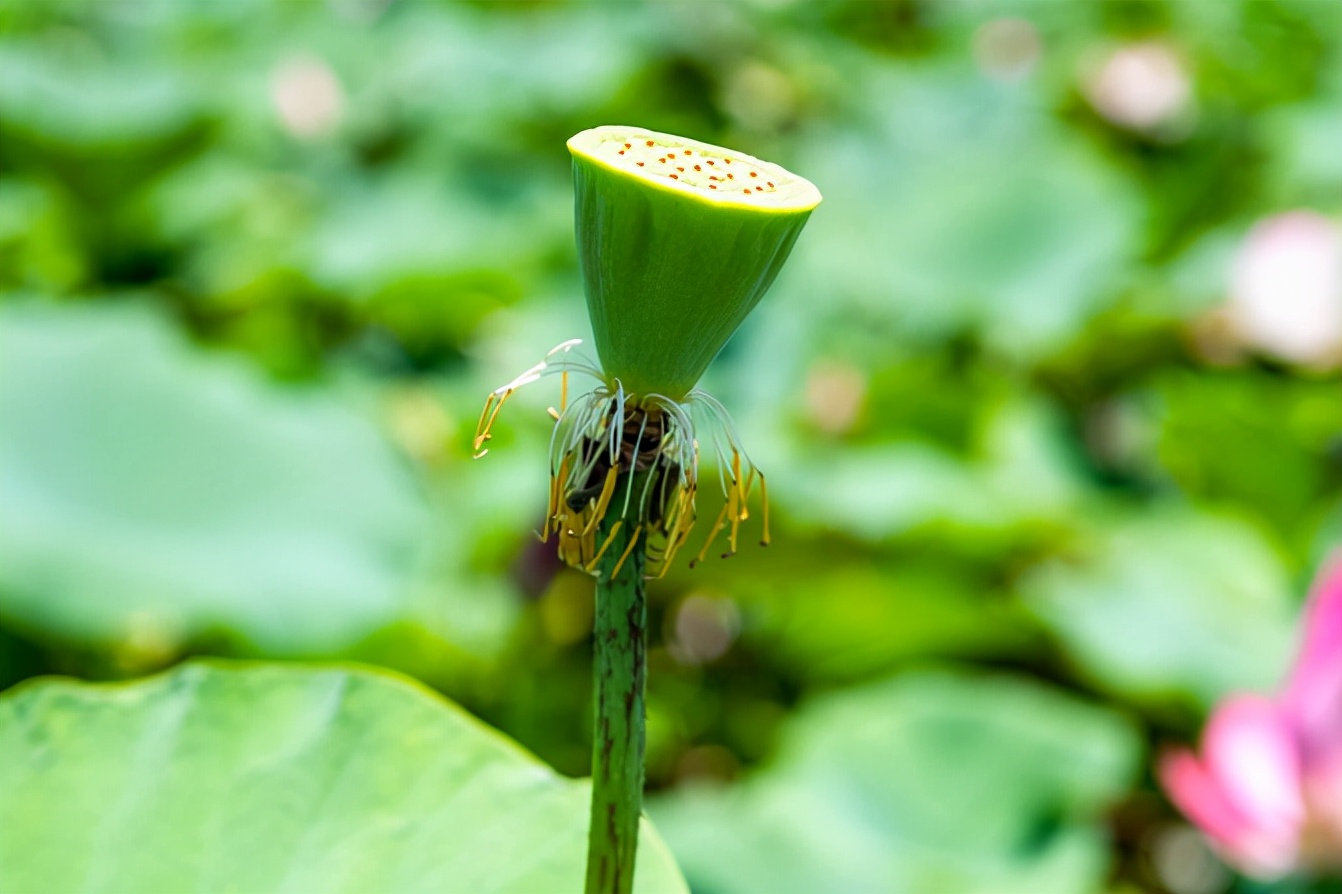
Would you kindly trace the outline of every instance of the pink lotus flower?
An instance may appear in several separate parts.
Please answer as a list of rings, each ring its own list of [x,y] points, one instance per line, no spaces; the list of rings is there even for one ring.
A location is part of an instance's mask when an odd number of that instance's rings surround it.
[[[1294,871],[1342,868],[1342,556],[1336,554],[1321,576],[1306,611],[1302,648],[1284,690],[1275,699],[1251,695],[1231,696],[1216,709],[1203,735],[1201,756],[1185,750],[1167,754],[1160,763],[1160,777],[1172,800],[1209,838],[1226,859],[1252,875],[1271,878]]]

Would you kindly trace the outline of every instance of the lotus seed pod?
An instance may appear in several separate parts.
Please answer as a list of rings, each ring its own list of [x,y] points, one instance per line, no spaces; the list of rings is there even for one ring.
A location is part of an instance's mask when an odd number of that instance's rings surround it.
[[[773,282],[809,216],[822,199],[818,190],[808,181],[776,165],[721,147],[630,126],[604,126],[577,133],[568,143],[574,162],[576,236],[588,307],[603,374],[631,395],[661,394],[675,401],[683,398]]]

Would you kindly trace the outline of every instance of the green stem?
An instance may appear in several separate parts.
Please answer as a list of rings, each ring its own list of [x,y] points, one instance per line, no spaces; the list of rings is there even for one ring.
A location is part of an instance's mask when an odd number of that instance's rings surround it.
[[[644,778],[646,647],[646,603],[644,591],[645,551],[643,541],[637,541],[616,575],[613,570],[627,549],[633,533],[625,522],[615,533],[601,561],[596,588],[594,655],[595,719],[592,770],[592,794],[585,894],[628,894],[632,890]],[[599,544],[610,534],[606,523],[602,523]]]

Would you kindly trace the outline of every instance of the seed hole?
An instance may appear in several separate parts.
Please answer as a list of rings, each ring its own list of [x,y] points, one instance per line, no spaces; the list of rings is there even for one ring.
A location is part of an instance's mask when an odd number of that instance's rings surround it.
[[[651,147],[655,145],[654,141],[652,140],[648,140],[647,139],[646,144],[647,147]]]
[[[701,171],[701,166],[696,164],[695,166],[694,164],[694,170],[697,171]]]
[[[676,174],[671,174],[669,175],[670,179],[678,179],[678,175]]]
[[[758,176],[757,172],[751,171],[749,175],[750,177],[755,178]]]

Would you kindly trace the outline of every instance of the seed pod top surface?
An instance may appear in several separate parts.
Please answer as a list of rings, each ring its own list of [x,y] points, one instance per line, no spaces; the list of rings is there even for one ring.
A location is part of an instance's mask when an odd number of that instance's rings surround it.
[[[604,126],[581,132],[567,142],[574,159],[576,235],[589,312],[603,372],[633,394],[659,393],[678,400],[691,390],[711,361],[772,283],[821,194],[810,182],[778,166],[722,147],[630,126]]]

